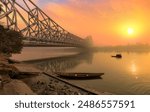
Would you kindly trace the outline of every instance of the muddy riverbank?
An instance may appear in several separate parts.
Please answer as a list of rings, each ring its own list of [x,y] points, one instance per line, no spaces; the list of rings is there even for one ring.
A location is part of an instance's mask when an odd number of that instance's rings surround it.
[[[1,54],[0,55],[0,94],[3,95],[85,95],[104,94],[108,94],[106,93],[99,93],[92,91],[91,91],[88,89],[83,88],[79,86],[74,85],[68,82],[55,77],[53,74],[47,74],[41,71],[41,72],[39,71],[34,73],[34,71],[36,71],[32,65],[28,65],[20,63],[12,63],[9,59],[9,58]],[[22,71],[28,71],[28,73],[24,72],[22,72],[19,70],[20,68],[24,70]],[[32,71],[31,73],[29,72]]]

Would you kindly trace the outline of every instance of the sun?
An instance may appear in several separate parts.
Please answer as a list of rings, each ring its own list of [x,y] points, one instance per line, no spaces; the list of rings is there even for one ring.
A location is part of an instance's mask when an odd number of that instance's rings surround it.
[[[134,29],[133,28],[129,28],[128,27],[127,32],[129,35],[133,35],[134,33]]]
[[[141,34],[145,32],[143,32],[144,30],[144,26],[139,23],[132,23],[128,22],[127,24],[127,22],[123,24],[120,23],[120,25],[118,25],[117,30],[119,31],[117,32],[120,36],[121,37],[128,40],[135,40],[142,37]]]

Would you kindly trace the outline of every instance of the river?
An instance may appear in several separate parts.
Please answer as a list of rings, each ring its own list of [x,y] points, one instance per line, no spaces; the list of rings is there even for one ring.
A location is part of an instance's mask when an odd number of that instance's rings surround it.
[[[111,55],[115,55],[117,53],[115,52],[100,52],[92,53],[94,52],[84,53],[80,53],[74,48],[41,48],[34,48],[26,47],[28,48],[24,48],[21,54],[17,54],[12,56],[12,58],[17,60],[24,61],[27,63],[33,64],[38,68],[44,71],[49,72],[61,72],[59,71],[68,72],[79,72],[102,73],[100,72],[105,73],[101,78],[102,79],[82,80],[70,80],[71,82],[90,88],[94,89],[97,91],[101,91],[113,93],[113,94],[136,95],[150,94],[150,69],[149,71],[150,63],[150,53],[148,52],[121,52],[123,58],[121,59],[112,58]]]

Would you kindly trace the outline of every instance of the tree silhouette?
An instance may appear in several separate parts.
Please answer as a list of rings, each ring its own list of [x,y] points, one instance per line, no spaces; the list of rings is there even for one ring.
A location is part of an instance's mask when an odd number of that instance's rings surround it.
[[[15,53],[19,53],[21,50],[23,46],[22,39],[23,41],[23,37],[21,33],[8,28],[3,27],[5,26],[0,25],[0,52],[3,53],[10,54]]]

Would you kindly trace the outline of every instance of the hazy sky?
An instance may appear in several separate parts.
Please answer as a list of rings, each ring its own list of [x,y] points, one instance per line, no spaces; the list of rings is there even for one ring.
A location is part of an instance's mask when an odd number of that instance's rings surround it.
[[[67,30],[79,36],[84,38],[87,36],[91,35],[93,38],[94,43],[97,45],[116,45],[132,43],[137,43],[141,42],[144,43],[148,43],[150,39],[149,37],[150,35],[150,13],[149,15],[150,7],[150,0],[32,0],[37,3],[39,7],[43,9],[51,18]]]

